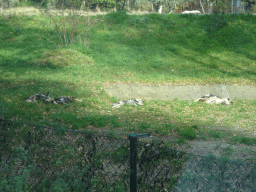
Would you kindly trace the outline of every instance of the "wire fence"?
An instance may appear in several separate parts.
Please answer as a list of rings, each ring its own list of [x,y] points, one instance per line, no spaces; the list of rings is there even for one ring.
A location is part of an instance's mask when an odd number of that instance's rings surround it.
[[[239,192],[246,191],[251,192],[255,191],[256,183],[256,168],[249,163],[241,162],[233,162],[227,159],[218,159],[212,156],[206,157],[202,157],[190,155],[187,161],[182,174],[177,185],[176,184],[175,192],[186,191],[207,191],[213,192],[217,191],[224,192]]]
[[[206,157],[196,156],[191,154],[176,150],[171,143],[150,136],[149,134],[127,135],[114,135],[67,130],[60,128],[54,128],[49,126],[35,125],[9,120],[0,115],[0,159],[1,163],[0,168],[0,191],[4,191],[7,189],[31,191],[130,191],[221,191],[255,191],[256,187],[256,171],[255,166],[247,162],[236,162],[225,159],[218,159],[213,156]]]

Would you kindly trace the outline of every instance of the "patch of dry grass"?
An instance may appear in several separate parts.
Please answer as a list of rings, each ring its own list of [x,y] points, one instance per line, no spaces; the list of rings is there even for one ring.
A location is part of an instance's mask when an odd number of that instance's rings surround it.
[[[32,7],[19,7],[4,9],[3,14],[4,15],[25,15],[30,16],[37,15],[41,15],[43,14],[42,10],[36,8],[31,6]],[[67,16],[70,14],[70,10],[69,9],[63,10],[52,9],[51,8],[50,13],[54,15],[61,16],[59,15]],[[87,11],[79,10],[75,11],[74,10],[74,14],[81,16],[86,16],[88,15],[88,12]],[[91,16],[100,15],[104,15],[108,13],[106,12],[89,12],[89,13]]]
[[[57,67],[65,67],[74,65],[85,66],[93,65],[94,62],[93,59],[88,56],[87,56],[76,51],[65,49],[59,49],[52,51],[48,51],[44,52],[42,57],[41,58],[34,61],[35,65],[43,66],[52,65],[56,66]]]

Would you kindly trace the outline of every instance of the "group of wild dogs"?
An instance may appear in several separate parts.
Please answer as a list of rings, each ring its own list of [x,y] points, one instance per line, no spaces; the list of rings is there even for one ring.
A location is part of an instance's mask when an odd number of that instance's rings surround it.
[[[45,103],[60,104],[65,104],[69,102],[77,101],[82,102],[82,100],[80,99],[76,99],[75,97],[69,96],[62,96],[54,98],[54,99],[50,97],[50,93],[49,92],[45,94],[37,94],[30,96],[25,100],[28,102],[36,102],[37,100],[41,100],[45,102]],[[229,105],[233,104],[233,101],[229,98],[221,98],[212,94],[209,94],[204,96],[194,101],[196,102],[201,101],[199,102],[204,102],[208,104],[216,104]],[[118,102],[113,103],[112,108],[119,108],[125,104],[135,106],[139,105],[143,105],[144,101],[140,99],[125,99],[127,100],[122,100]]]
[[[49,92],[45,94],[37,94],[30,96],[25,100],[28,102],[38,102],[36,101],[41,100],[45,102],[46,103],[61,104],[65,104],[69,102],[76,101],[82,102],[82,100],[77,99],[74,97],[66,96],[62,96],[54,98],[54,99],[50,97],[50,93]]]

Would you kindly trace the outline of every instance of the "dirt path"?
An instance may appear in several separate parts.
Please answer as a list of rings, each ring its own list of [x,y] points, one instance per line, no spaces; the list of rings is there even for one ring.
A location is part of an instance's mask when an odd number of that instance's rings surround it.
[[[256,87],[247,85],[243,86],[237,85],[199,85],[177,86],[161,86],[151,85],[117,84],[113,84],[107,86],[104,88],[108,95],[112,97],[116,97],[121,99],[130,98],[154,99],[157,100],[172,100],[176,98],[183,100],[191,100],[196,99],[204,95],[211,93],[218,96],[223,97],[228,97],[232,99],[236,98],[240,99],[244,99],[255,100],[256,98]]]
[[[4,9],[3,14],[4,15],[28,15],[26,16],[39,15],[43,13],[38,9],[34,7],[14,7],[16,8],[12,8]],[[53,15],[62,15],[66,16],[69,15],[70,11],[71,10],[67,10],[61,11],[63,10],[57,10],[51,9],[50,12]],[[87,11],[72,11],[74,14],[82,16],[86,16],[87,15]],[[92,16],[97,15],[104,15],[108,13],[106,12],[90,12],[91,17]]]

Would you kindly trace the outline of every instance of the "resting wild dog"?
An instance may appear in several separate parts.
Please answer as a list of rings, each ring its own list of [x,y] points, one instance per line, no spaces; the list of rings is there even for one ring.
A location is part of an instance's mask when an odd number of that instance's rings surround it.
[[[37,100],[43,100],[44,101],[50,98],[50,93],[48,92],[45,94],[43,94],[39,93],[41,94],[36,94],[28,97],[26,100],[28,102],[37,102]]]
[[[60,96],[62,97],[58,97],[52,100],[51,102],[54,104],[65,104],[69,102],[76,101],[82,102],[83,101],[75,98],[76,97]]]
[[[200,98],[194,101],[196,102],[201,101],[199,102],[204,102],[210,104],[217,104],[228,105],[232,105],[234,102],[229,98],[221,98],[217,96],[210,94],[203,96]]]
[[[127,100],[122,100],[118,102],[113,103],[112,109],[113,108],[119,108],[124,105],[126,104],[135,106],[139,105],[143,105],[143,101],[140,99],[125,99]]]
[[[74,97],[70,97],[64,96],[58,97],[54,99],[50,97],[50,93],[49,92],[46,94],[36,94],[32,96],[30,96],[25,100],[28,102],[36,102],[38,100],[42,100],[46,103],[61,104],[66,104],[68,102],[77,101],[82,102],[82,100],[77,99]]]

